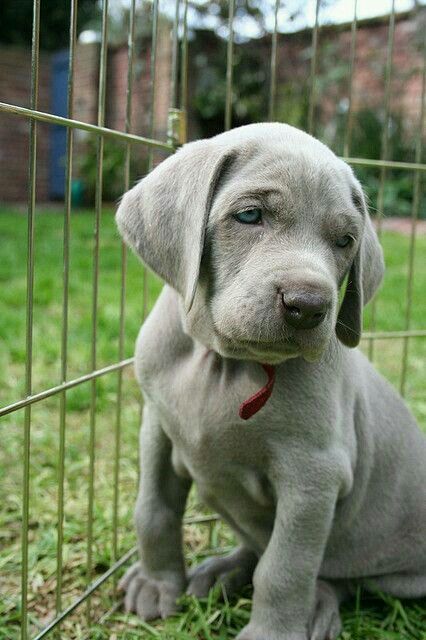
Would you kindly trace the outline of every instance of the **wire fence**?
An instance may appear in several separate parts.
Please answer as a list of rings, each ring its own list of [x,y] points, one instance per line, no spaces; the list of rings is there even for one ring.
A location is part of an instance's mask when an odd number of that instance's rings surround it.
[[[24,412],[24,431],[22,464],[21,597],[21,637],[40,639],[49,635],[72,613],[86,601],[87,605],[87,624],[91,622],[91,598],[100,586],[112,577],[136,552],[136,547],[119,556],[119,484],[123,395],[123,371],[133,364],[133,358],[125,358],[127,255],[124,243],[121,248],[118,360],[106,366],[99,366],[97,350],[98,332],[100,253],[100,234],[102,215],[104,140],[110,138],[125,143],[124,191],[130,187],[130,164],[132,148],[138,145],[149,150],[149,168],[153,167],[153,151],[158,150],[172,152],[185,138],[188,103],[188,0],[176,0],[172,29],[170,110],[168,140],[155,140],[155,118],[156,64],[159,0],[152,1],[152,39],[149,138],[133,133],[132,102],[135,56],[135,32],[136,0],[130,2],[125,126],[123,131],[106,128],[105,117],[109,12],[108,0],[103,0],[97,123],[91,124],[74,119],[73,106],[75,59],[77,32],[77,0],[71,0],[69,39],[68,116],[62,117],[38,110],[40,51],[40,8],[42,0],[33,0],[31,98],[29,108],[0,102],[0,112],[29,120],[30,126],[28,214],[27,219],[27,267],[25,395],[0,408],[0,417],[20,411]],[[66,127],[65,196],[63,226],[62,315],[60,360],[60,378],[55,386],[35,392],[33,386],[33,333],[35,228],[38,126],[41,122]],[[30,478],[33,406],[54,396],[59,398],[59,435],[56,522],[52,523],[57,532],[55,616],[38,630],[30,623],[28,603],[30,506],[31,496]],[[380,154],[376,160],[350,156],[353,114],[353,75],[357,59],[357,0],[355,0],[351,34],[348,88],[349,103],[344,142],[344,158],[350,165],[369,167],[379,171],[380,179],[377,208],[378,233],[382,232],[384,190],[389,171],[397,168],[413,174],[413,191],[403,331],[377,331],[377,301],[373,303],[370,329],[362,338],[368,342],[369,357],[374,357],[374,346],[377,340],[402,340],[400,387],[402,393],[406,391],[411,338],[426,338],[426,329],[412,329],[413,289],[417,223],[421,198],[422,176],[426,170],[422,157],[425,113],[425,71],[423,67],[422,97],[414,162],[393,161],[389,156],[390,105],[395,29],[395,4],[393,0],[389,16],[384,101],[385,117]],[[70,226],[71,222],[74,136],[76,131],[85,131],[97,138],[97,171],[94,216],[90,369],[86,374],[70,379],[68,372],[68,329],[70,313]],[[88,457],[86,576],[87,588],[67,608],[63,607],[64,514],[65,510],[64,494],[67,417],[67,392],[81,385],[90,385],[90,405]],[[108,569],[94,580],[94,518],[97,399],[97,384],[101,377],[116,375],[114,431],[114,460],[112,480],[112,562]],[[233,73],[236,43],[234,38],[235,0],[229,1],[224,129],[231,129],[234,83]],[[275,120],[277,93],[277,48],[281,35],[278,31],[278,16],[281,9],[281,0],[270,1],[274,14],[274,27],[271,37],[268,111],[264,119]],[[317,89],[321,1],[316,0],[315,23],[312,33],[308,130],[314,131],[315,108],[318,97]],[[147,274],[143,273],[143,315],[147,308]],[[186,520],[193,523],[210,522],[216,518],[207,516]]]

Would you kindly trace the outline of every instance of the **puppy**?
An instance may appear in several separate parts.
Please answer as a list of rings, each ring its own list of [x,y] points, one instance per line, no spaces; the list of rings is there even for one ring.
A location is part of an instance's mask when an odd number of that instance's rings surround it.
[[[336,637],[340,630],[339,603],[356,580],[402,598],[426,595],[426,441],[403,402],[356,347],[361,337],[363,307],[378,289],[384,272],[382,252],[366,208],[363,192],[351,169],[325,146],[302,131],[283,124],[255,124],[189,144],[161,164],[124,196],[117,213],[118,227],[128,245],[167,283],[137,339],[136,374],[146,398],[140,440],[141,480],[135,513],[141,560],[127,572],[121,584],[126,593],[126,607],[147,620],[175,612],[176,600],[184,591],[203,597],[217,580],[231,591],[252,580],[254,587],[252,618],[237,640],[323,640]],[[182,553],[181,522],[191,482],[196,482],[200,497],[234,529],[241,545],[228,557],[209,560],[187,574]]]

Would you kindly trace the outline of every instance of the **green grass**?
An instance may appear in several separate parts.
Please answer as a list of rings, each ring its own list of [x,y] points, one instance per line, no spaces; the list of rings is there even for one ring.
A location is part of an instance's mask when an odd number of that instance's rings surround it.
[[[59,422],[59,398],[54,396],[32,406],[30,485],[29,607],[33,635],[53,616],[55,608]],[[202,639],[233,638],[250,617],[250,589],[238,599],[223,604],[216,590],[207,600],[184,599],[181,615],[167,621],[144,626],[137,618],[115,611],[99,624],[95,622],[115,604],[112,579],[91,598],[92,622],[88,624],[84,605],[62,625],[62,638],[125,638]],[[90,430],[90,384],[84,384],[67,392],[65,471],[65,508],[62,605],[67,607],[82,591],[88,579],[86,573],[89,442]],[[26,216],[0,210],[0,406],[25,396]],[[62,217],[57,211],[36,216],[35,249],[33,392],[58,384],[60,377],[60,350],[62,315]],[[22,490],[23,410],[1,418],[0,487],[0,639],[19,638],[20,616],[19,606]],[[96,384],[96,435],[93,567],[93,578],[107,570],[113,558],[113,509],[117,373],[100,378]],[[68,379],[90,372],[93,221],[93,212],[73,213],[71,227]],[[364,595],[344,607],[344,640],[377,639],[426,639],[426,602],[401,602],[390,597]],[[111,211],[103,212],[101,228],[99,295],[97,333],[97,367],[102,367],[118,360],[120,280],[120,246]],[[119,483],[118,556],[135,544],[132,515],[137,479],[137,440],[139,417],[139,393],[129,368],[123,374],[123,397]],[[377,330],[403,330],[409,238],[387,232],[383,238],[387,262],[387,276],[377,304]],[[210,550],[235,544],[233,535],[222,523],[185,526],[185,546],[188,562],[196,562]],[[407,399],[423,428],[426,424],[426,399],[424,394],[426,339],[410,340]],[[125,357],[131,356],[143,309],[141,266],[132,254],[128,256]],[[413,300],[412,328],[425,328],[422,305],[426,284],[426,237],[419,237],[417,243]],[[397,386],[401,370],[402,340],[380,340],[375,347],[375,364]],[[149,280],[149,305],[153,302],[162,285],[151,276]],[[194,494],[190,500],[189,515],[199,513],[202,508]]]

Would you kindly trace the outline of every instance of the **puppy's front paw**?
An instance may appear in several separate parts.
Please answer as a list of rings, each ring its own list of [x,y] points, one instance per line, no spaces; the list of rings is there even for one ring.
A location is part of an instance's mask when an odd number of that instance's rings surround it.
[[[126,611],[135,613],[140,616],[143,620],[149,621],[157,618],[165,618],[174,614],[177,610],[176,600],[181,596],[184,591],[185,584],[183,579],[179,575],[174,579],[161,580],[153,579],[142,572],[139,562],[130,567],[121,579],[118,586],[121,590],[125,591],[125,596],[124,603]]]
[[[294,632],[279,632],[281,631],[272,632],[268,630],[260,628],[256,625],[249,623],[240,633],[235,640],[308,640],[308,636],[304,633]]]

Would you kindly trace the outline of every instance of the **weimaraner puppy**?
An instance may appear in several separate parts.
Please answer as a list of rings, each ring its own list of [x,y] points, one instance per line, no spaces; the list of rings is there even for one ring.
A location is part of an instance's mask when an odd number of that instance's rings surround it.
[[[238,640],[334,640],[341,630],[339,603],[356,581],[402,598],[426,595],[426,440],[401,399],[357,348],[362,328],[362,309],[379,287],[384,271],[382,252],[367,211],[363,192],[351,169],[318,140],[288,125],[268,123],[241,127],[209,139],[190,143],[162,163],[124,196],[117,213],[118,230],[143,261],[167,283],[138,337],[136,349],[136,373],[146,399],[140,439],[141,477],[135,515],[141,558],[122,579],[126,607],[146,620],[171,615],[182,592],[203,596],[218,580],[230,591],[252,581],[255,588],[250,623],[238,634]],[[229,557],[209,559],[187,574],[182,551],[181,523],[187,496],[193,480],[203,500],[233,528],[241,544]]]

